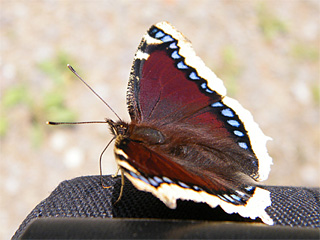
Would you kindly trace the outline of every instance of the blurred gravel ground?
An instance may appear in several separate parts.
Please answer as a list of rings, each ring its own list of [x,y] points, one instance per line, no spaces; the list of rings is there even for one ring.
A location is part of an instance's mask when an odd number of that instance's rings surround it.
[[[0,0],[1,57],[0,62],[1,92],[1,109],[0,130],[1,138],[0,185],[1,196],[0,225],[0,238],[9,239],[27,214],[63,180],[85,175],[98,175],[98,156],[111,137],[106,125],[66,126],[46,126],[45,121],[82,120],[101,120],[105,117],[114,118],[113,114],[65,67],[69,62],[87,81],[125,120],[129,120],[125,102],[126,86],[134,54],[145,31],[154,23],[165,20],[170,22],[191,40],[197,53],[206,63],[225,83],[229,95],[239,100],[242,105],[250,110],[265,133],[274,139],[268,143],[269,151],[274,160],[269,179],[264,183],[274,185],[319,186],[319,26],[319,0],[237,1],[177,1],[173,0],[159,1],[70,1],[8,1]],[[104,159],[104,173],[114,173],[116,168],[111,146]]]

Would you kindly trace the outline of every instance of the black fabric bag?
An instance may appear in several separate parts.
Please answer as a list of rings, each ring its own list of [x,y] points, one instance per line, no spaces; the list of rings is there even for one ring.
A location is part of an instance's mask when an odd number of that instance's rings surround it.
[[[272,204],[266,211],[274,221],[274,226],[267,226],[258,219],[254,220],[243,218],[237,214],[227,214],[220,207],[212,208],[203,203],[195,203],[191,201],[178,201],[178,207],[173,210],[168,208],[159,200],[151,194],[137,190],[129,181],[125,180],[124,192],[120,201],[114,205],[120,193],[121,181],[119,176],[115,178],[108,176],[103,177],[104,184],[110,188],[103,188],[101,183],[100,176],[86,176],[64,181],[52,192],[48,198],[39,203],[26,218],[14,235],[12,239],[61,238],[195,238],[272,238],[276,239],[283,238],[312,238],[319,239],[320,217],[320,192],[319,188],[264,186],[264,188],[270,191]],[[251,222],[262,223],[257,225]]]

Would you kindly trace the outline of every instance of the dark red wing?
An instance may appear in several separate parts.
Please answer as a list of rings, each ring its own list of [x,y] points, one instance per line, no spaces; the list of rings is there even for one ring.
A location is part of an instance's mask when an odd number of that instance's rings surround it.
[[[151,51],[147,61],[143,61],[143,65],[139,74],[139,91],[137,95],[139,104],[139,110],[141,113],[141,119],[137,119],[137,122],[153,122],[156,118],[156,121],[165,124],[169,122],[176,122],[193,114],[211,103],[221,100],[221,96],[217,94],[213,94],[209,96],[201,91],[199,85],[202,81],[195,82],[187,79],[186,76],[187,72],[181,71],[176,66],[176,62],[167,54],[170,54],[164,45],[158,47],[150,46],[145,49]]]
[[[175,184],[181,187],[198,191],[204,191],[207,193],[212,194],[226,201],[225,196],[232,196],[230,202],[234,204],[244,204],[252,195],[255,188],[250,186],[249,190],[242,189],[248,185],[244,184],[239,186],[237,181],[234,181],[233,177],[228,177],[217,174],[220,171],[212,171],[201,168],[195,168],[188,165],[180,164],[175,161],[164,154],[161,154],[153,150],[149,147],[144,146],[142,143],[136,142],[127,139],[116,146],[117,150],[116,155],[119,165],[122,166],[125,171],[135,178],[139,179],[154,187],[158,187],[162,184]],[[123,162],[129,163],[131,167],[127,168]]]
[[[160,154],[155,152],[149,148],[142,145],[142,144],[132,141],[126,141],[125,144],[121,144],[118,149],[121,149],[128,155],[129,159],[127,159],[130,163],[130,165],[136,169],[140,173],[146,177],[150,177],[156,176],[160,177],[165,176],[170,179],[174,181],[178,181],[178,180],[187,184],[191,184],[204,187],[207,185],[207,181],[198,177],[194,173],[189,172],[180,165],[174,162],[170,159]]]
[[[145,38],[141,43],[133,65],[129,86],[128,97],[128,102],[129,110],[132,120],[138,123],[145,122],[154,122],[154,119],[163,124],[175,122],[192,115],[210,104],[221,100],[222,96],[218,93],[207,88],[207,81],[199,77],[196,70],[186,65],[184,57],[178,53],[180,48],[177,44],[177,40],[172,39],[172,41],[155,44],[148,44],[148,38]],[[141,52],[145,54],[143,58],[139,58]],[[152,35],[152,28],[148,33]]]

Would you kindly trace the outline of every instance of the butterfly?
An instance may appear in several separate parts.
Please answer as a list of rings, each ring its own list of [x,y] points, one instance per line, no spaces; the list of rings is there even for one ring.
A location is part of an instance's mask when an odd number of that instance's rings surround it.
[[[143,37],[134,58],[129,80],[127,94],[127,104],[131,122],[106,120],[115,138],[114,150],[116,161],[121,171],[132,183],[139,190],[149,192],[158,198],[168,207],[173,209],[177,207],[177,199],[187,200],[206,203],[213,208],[219,206],[227,213],[237,213],[242,216],[253,219],[259,217],[264,223],[272,225],[272,220],[264,210],[271,205],[270,192],[259,186],[257,182],[267,179],[273,159],[267,154],[266,143],[270,138],[264,135],[249,111],[242,107],[239,102],[227,96],[223,83],[204,63],[195,53],[190,42],[168,22],[161,22],[152,26]]]
[[[119,121],[106,120],[116,138],[114,152],[118,166],[137,189],[150,192],[157,197],[168,207],[173,209],[177,207],[176,200],[180,199],[206,203],[213,208],[219,205],[228,213],[238,213],[242,216],[254,219],[258,217],[268,224],[272,224],[272,219],[265,213],[265,208],[271,205],[270,192],[258,186],[257,181],[265,180],[268,176],[273,159],[267,154],[266,143],[270,138],[265,136],[259,127],[254,121],[250,112],[242,107],[238,101],[226,96],[226,89],[221,81],[203,62],[195,53],[190,42],[168,22],[161,22],[152,26],[143,37],[134,58],[128,85],[127,98],[127,105],[131,119],[130,123]]]

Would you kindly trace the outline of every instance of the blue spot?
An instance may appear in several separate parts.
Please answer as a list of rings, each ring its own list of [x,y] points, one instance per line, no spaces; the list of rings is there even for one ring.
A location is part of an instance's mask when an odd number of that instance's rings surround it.
[[[188,66],[183,63],[185,62],[181,61],[177,63],[177,67],[180,69],[188,69]]]
[[[200,78],[200,76],[199,78],[195,72],[191,72],[189,76],[191,78],[189,79],[195,80],[199,80]]]
[[[230,196],[237,201],[241,201],[241,198],[238,196],[234,194],[231,194]]]
[[[156,176],[154,178],[155,182],[156,180],[159,184],[163,183],[163,180],[160,178]]]
[[[143,176],[138,176],[139,179],[148,184],[150,184],[150,182]]]
[[[200,191],[202,189],[197,186],[193,186],[193,189],[197,191]]]
[[[247,186],[249,187],[245,187],[245,190],[248,192],[250,192],[255,189],[254,188],[253,186]]]
[[[158,187],[158,183],[153,179],[149,177],[148,179],[151,184],[152,185],[156,187],[157,185]]]
[[[174,59],[178,59],[182,57],[179,55],[177,50],[175,50],[171,55],[171,57]]]
[[[163,180],[168,183],[172,183],[174,182],[170,179],[166,177],[163,177]]]
[[[153,28],[151,31],[151,34],[155,34],[158,30],[157,28]]]
[[[222,195],[228,200],[233,203],[235,203],[235,200],[226,194]]]
[[[241,148],[246,149],[248,149],[248,147],[246,143],[244,142],[239,142],[238,144]]]
[[[221,199],[225,201],[227,201],[227,199],[222,196],[218,194],[217,196]]]
[[[139,178],[136,174],[130,171],[129,170],[129,174],[135,178]]]
[[[221,111],[222,115],[226,116],[227,117],[234,117],[234,115],[232,111],[230,110],[232,109],[226,108],[228,109],[224,109]]]
[[[234,120],[230,120],[226,121],[232,126],[235,127],[239,127],[240,125],[240,123],[238,121]]]
[[[210,105],[213,107],[223,107],[224,105],[220,102],[216,102]]]
[[[166,35],[161,31],[159,31],[155,34],[155,38],[161,39],[159,38],[161,38]]]
[[[237,193],[242,196],[246,196],[244,195],[246,194],[240,191],[236,190]]]
[[[240,137],[245,136],[243,135],[245,134],[240,131],[236,130],[235,129],[234,134]]]
[[[176,44],[176,42],[174,42],[170,44],[169,47],[169,48],[173,49],[177,49],[178,47]]]
[[[207,84],[206,83],[202,83],[201,86],[201,88],[206,89],[207,88]]]
[[[206,88],[206,92],[211,93],[215,92],[211,90],[212,89]]]
[[[164,42],[168,42],[173,41],[175,40],[169,35],[167,35],[162,38],[160,39]]]
[[[179,185],[185,188],[191,188],[186,184],[184,183],[179,181],[179,183],[178,181]]]

